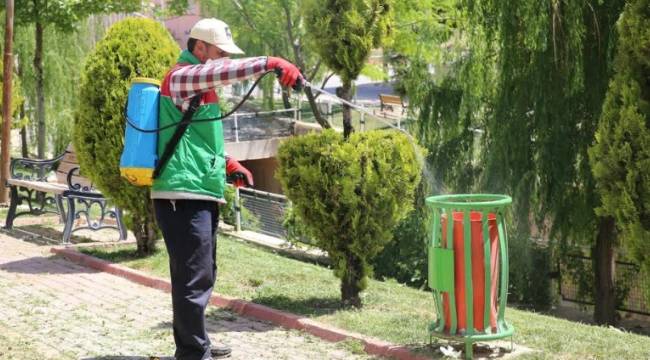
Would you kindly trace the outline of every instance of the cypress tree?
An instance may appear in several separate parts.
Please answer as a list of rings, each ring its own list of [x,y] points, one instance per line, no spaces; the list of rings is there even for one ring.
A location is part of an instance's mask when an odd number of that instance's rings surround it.
[[[650,72],[650,0],[636,0],[627,5],[618,25],[620,37],[614,64],[615,75],[610,84],[596,136],[596,141],[590,152],[593,170],[602,204],[598,210],[599,215],[614,218],[619,232],[619,239],[624,248],[641,266],[642,274],[639,278],[645,281],[646,295],[650,298],[650,230],[650,151],[650,85],[648,76]]]

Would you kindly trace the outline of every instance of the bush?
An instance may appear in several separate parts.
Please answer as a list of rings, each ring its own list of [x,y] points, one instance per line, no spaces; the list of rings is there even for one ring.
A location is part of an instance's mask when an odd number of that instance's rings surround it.
[[[393,238],[375,258],[372,262],[376,278],[395,278],[398,282],[417,287],[423,287],[427,279],[427,241],[430,234],[431,214],[425,203],[425,199],[428,194],[425,178],[417,188],[414,198],[413,210],[400,222],[393,232]]]
[[[138,254],[143,255],[153,253],[157,237],[149,191],[149,188],[135,187],[120,177],[119,166],[120,155],[123,149],[123,138],[125,123],[123,112],[132,78],[139,76],[160,79],[175,62],[180,50],[166,29],[160,24],[152,20],[139,18],[129,18],[114,24],[88,57],[82,71],[79,106],[76,111],[73,141],[81,167],[85,175],[91,178],[100,190],[126,212],[129,218],[127,222],[134,233],[138,243]]]
[[[278,177],[288,198],[292,201],[293,209],[319,247],[328,252],[336,276],[342,280],[341,289],[342,299],[345,305],[361,306],[359,294],[367,285],[367,277],[373,273],[370,262],[392,238],[392,231],[412,208],[414,191],[420,179],[421,166],[416,158],[415,147],[404,134],[390,131],[374,131],[354,134],[347,140],[333,130],[328,130],[321,133],[293,138],[283,143],[279,150],[279,160]]]

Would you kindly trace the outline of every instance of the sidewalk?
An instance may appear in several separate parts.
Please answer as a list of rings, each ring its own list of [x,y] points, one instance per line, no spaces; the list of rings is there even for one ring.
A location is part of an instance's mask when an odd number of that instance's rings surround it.
[[[40,246],[0,234],[0,326],[0,359],[62,359],[145,360],[155,356],[170,359],[174,349],[171,325],[171,300],[169,294],[105,273],[79,266],[60,258],[49,256],[50,246]],[[355,354],[343,344],[333,344],[301,332],[280,328],[270,324],[246,318],[211,306],[208,310],[208,330],[212,339],[229,344],[233,349],[233,359],[369,359],[365,354]]]

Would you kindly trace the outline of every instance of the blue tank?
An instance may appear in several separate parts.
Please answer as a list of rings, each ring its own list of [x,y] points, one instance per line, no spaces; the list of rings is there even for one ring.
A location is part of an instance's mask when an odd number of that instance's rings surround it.
[[[134,185],[151,186],[153,180],[152,175],[158,158],[157,151],[157,132],[150,133],[139,131],[126,122],[124,146],[120,161],[120,174]],[[128,118],[133,124],[142,129],[151,130],[158,128],[159,100],[159,88],[160,84],[157,80],[145,78],[134,78],[128,94],[128,103],[126,113]]]

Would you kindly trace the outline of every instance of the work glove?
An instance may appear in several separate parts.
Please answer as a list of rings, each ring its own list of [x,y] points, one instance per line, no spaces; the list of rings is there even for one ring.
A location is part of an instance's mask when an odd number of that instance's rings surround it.
[[[293,64],[281,58],[277,57],[273,57],[269,56],[267,59],[266,70],[275,70],[278,75],[280,84],[284,86],[294,88],[299,82],[302,77],[299,69]]]
[[[243,166],[236,160],[228,155],[226,158],[226,174],[229,181],[236,187],[248,187],[253,186],[253,177],[250,171]]]

